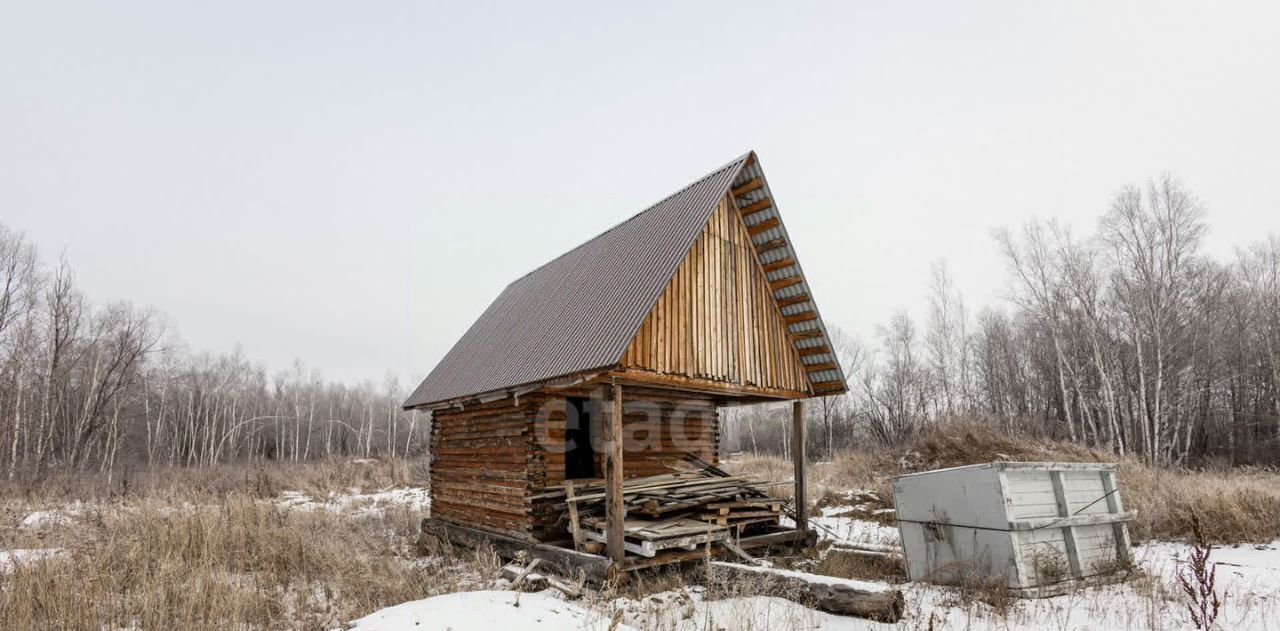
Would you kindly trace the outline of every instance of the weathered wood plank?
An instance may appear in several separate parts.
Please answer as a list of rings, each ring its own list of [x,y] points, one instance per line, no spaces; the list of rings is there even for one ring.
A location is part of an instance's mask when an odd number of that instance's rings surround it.
[[[766,197],[746,205],[740,209],[740,213],[745,216],[768,209],[772,206],[772,200]]]
[[[623,479],[623,442],[622,438],[623,394],[621,385],[615,383],[612,387],[613,399],[608,428],[609,449],[605,465],[606,487],[607,546],[609,558],[616,562],[622,561],[625,556],[623,537],[623,529],[625,516],[622,493]]]
[[[746,193],[759,189],[765,184],[761,177],[755,177],[743,184],[732,189],[731,194],[734,197],[738,197]]]
[[[781,224],[777,217],[770,217],[753,225],[748,228],[748,234],[753,237]]]

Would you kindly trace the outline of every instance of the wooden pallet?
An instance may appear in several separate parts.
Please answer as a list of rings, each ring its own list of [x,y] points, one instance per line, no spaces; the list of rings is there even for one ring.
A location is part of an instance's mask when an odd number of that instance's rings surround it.
[[[699,546],[728,540],[731,534],[728,529],[685,517],[680,517],[656,521],[643,519],[627,519],[624,523],[624,550],[646,557],[654,557],[659,551],[675,549],[694,550]],[[604,518],[591,518],[582,521],[587,527],[582,531],[585,538],[599,542],[606,542]]]

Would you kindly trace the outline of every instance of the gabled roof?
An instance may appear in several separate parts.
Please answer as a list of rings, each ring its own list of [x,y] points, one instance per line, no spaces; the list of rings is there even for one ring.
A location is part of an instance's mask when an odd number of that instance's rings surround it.
[[[410,407],[493,391],[615,364],[746,160],[745,154],[598,236],[511,283],[452,348],[403,405]]]
[[[744,215],[763,264],[795,258],[771,201],[768,191],[754,153],[747,153],[609,230],[511,283],[461,338],[404,403],[406,409],[503,391],[617,364],[632,339],[721,200],[730,192],[742,207],[755,202],[753,213]],[[808,309],[817,314],[797,263],[768,272],[769,281],[780,279],[786,286],[774,293],[776,297],[791,296],[791,304],[782,307],[784,315]],[[831,347],[819,317],[790,325],[791,330],[801,332],[794,343],[798,349],[814,343]],[[844,392],[843,376],[838,367],[832,372],[809,374],[813,384],[838,382]],[[833,353],[809,354],[804,362],[837,363]]]

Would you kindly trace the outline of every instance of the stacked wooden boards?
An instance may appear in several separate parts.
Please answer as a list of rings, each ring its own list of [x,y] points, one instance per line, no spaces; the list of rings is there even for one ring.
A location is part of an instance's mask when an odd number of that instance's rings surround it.
[[[666,549],[692,549],[699,545],[724,541],[741,535],[753,525],[776,525],[782,513],[782,500],[766,496],[763,489],[766,485],[743,476],[731,476],[712,467],[701,471],[688,471],[628,479],[622,485],[623,502],[628,515],[623,527],[626,552],[649,558]],[[579,483],[571,481],[559,488],[549,489],[535,499],[553,501],[552,506],[563,510],[569,517],[569,529],[576,547],[593,549],[591,542],[604,542],[604,486],[598,482]]]
[[[676,471],[685,455],[691,453],[705,460],[714,461],[717,457],[719,438],[718,414],[715,399],[706,395],[676,393],[655,388],[627,387],[624,391],[623,424],[624,476],[628,478],[659,475]],[[531,446],[533,458],[530,471],[531,494],[537,496],[547,489],[562,488],[565,482],[565,398],[548,399],[533,421]],[[547,497],[533,497],[531,508],[533,528],[539,540],[548,541],[566,538],[565,508]],[[582,386],[560,390],[564,395],[591,399],[595,416],[592,422],[596,428],[607,425],[611,409],[599,387]],[[603,475],[603,462],[597,449],[595,468],[597,475]]]

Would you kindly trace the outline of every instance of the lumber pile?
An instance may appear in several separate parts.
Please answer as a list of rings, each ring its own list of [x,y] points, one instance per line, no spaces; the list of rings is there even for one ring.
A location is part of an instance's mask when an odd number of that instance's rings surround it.
[[[756,526],[776,525],[783,513],[783,500],[768,497],[764,489],[775,483],[766,483],[743,476],[734,476],[701,462],[701,469],[626,479],[621,486],[626,517],[624,524],[624,549],[629,553],[644,557],[653,557],[663,550],[692,550],[701,545],[729,540]],[[564,486],[550,488],[535,499],[549,499],[568,516],[568,527],[576,548],[591,551],[605,540],[605,486],[599,481],[569,481]]]

